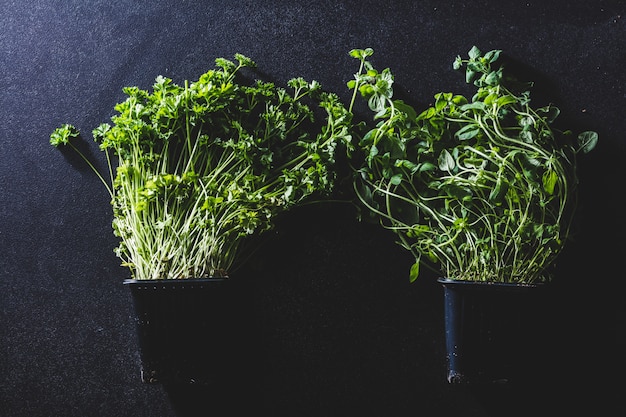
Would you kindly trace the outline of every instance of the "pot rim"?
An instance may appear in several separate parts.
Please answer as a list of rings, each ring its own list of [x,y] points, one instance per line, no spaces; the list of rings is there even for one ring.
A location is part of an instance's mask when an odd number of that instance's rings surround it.
[[[139,283],[146,283],[151,284],[155,283],[178,282],[206,282],[225,281],[229,279],[228,277],[207,277],[205,278],[194,278],[172,279],[138,279],[130,278],[124,279],[123,284]]]
[[[534,288],[541,287],[545,285],[545,283],[517,283],[505,282],[483,281],[457,280],[445,277],[441,277],[436,280],[444,286],[470,286],[475,287],[480,286],[491,287],[518,288]]]

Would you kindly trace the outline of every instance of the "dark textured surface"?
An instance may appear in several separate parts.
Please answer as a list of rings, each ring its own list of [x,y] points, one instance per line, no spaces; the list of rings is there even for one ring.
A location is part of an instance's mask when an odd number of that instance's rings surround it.
[[[626,98],[626,7],[623,1],[417,1],[413,2],[231,1],[158,1],[0,0],[0,416],[182,416],[195,415],[350,416],[543,416],[580,414],[604,416],[626,415],[623,351],[626,347],[623,256],[625,231],[621,206]],[[346,53],[354,47],[373,47],[377,66],[393,68],[400,94],[425,106],[436,91],[465,89],[459,74],[451,70],[451,61],[475,44],[482,49],[503,48],[507,59],[536,81],[537,97],[558,103],[567,127],[598,130],[601,146],[581,161],[581,195],[578,234],[559,263],[538,371],[528,382],[514,386],[456,387],[445,382],[441,288],[430,275],[409,286],[406,274],[412,261],[384,231],[355,221],[350,207],[305,208],[286,216],[264,246],[234,277],[241,286],[241,314],[248,314],[259,336],[249,342],[250,355],[259,359],[249,372],[234,376],[237,386],[209,391],[142,384],[129,295],[121,282],[127,277],[114,255],[107,194],[93,174],[71,154],[63,155],[48,145],[49,132],[66,121],[87,132],[113,115],[113,105],[124,98],[120,88],[134,84],[147,89],[159,73],[180,82],[194,79],[213,66],[214,58],[241,52],[253,58],[265,75],[282,84],[295,75],[317,80],[348,98],[345,83],[357,69]],[[103,163],[94,143],[93,156]]]

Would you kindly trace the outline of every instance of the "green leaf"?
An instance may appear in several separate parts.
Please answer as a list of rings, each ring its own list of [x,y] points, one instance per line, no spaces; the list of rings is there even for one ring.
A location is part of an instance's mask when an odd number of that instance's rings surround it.
[[[429,162],[424,162],[420,164],[419,165],[419,172],[428,172],[433,171],[437,168],[436,167],[433,163]]]
[[[454,135],[460,140],[467,140],[473,138],[480,132],[480,128],[479,126],[474,124],[470,124],[465,126],[457,131]]]
[[[452,98],[452,102],[456,105],[464,105],[468,103],[468,101],[466,97],[462,95],[454,95]]]
[[[73,125],[69,124],[63,124],[61,127],[57,128],[51,133],[50,140],[50,144],[56,147],[69,144],[72,137],[79,137],[79,132]]]
[[[458,55],[453,63],[453,68],[454,70],[458,70],[462,67],[463,63],[462,58],[459,56]]]
[[[408,104],[407,104],[401,100],[395,100],[393,103],[394,107],[399,111],[405,114],[406,114],[407,118],[408,119],[412,121],[416,119],[417,118],[417,114],[414,108]]]
[[[579,147],[584,153],[587,153],[594,149],[597,144],[598,140],[598,136],[597,132],[591,131],[585,131],[578,135],[577,139]]]
[[[463,111],[471,110],[484,111],[485,107],[484,103],[480,101],[476,101],[478,102],[474,102],[462,105],[459,109]]]
[[[491,50],[484,55],[484,59],[489,63],[492,63],[496,61],[499,57],[502,51],[503,50]]]
[[[503,107],[509,104],[512,104],[517,102],[517,98],[511,95],[506,95],[498,98],[496,102],[498,106]]]
[[[370,56],[373,55],[374,51],[372,48],[367,48],[365,49],[352,49],[352,50],[348,52],[351,57],[359,59],[364,60]]]
[[[545,116],[544,116],[546,120],[549,124],[554,122],[559,115],[560,113],[560,109],[553,105],[551,105],[544,108],[545,110]]]
[[[544,190],[550,195],[553,195],[555,187],[558,181],[558,176],[556,172],[552,170],[549,170],[544,173],[542,177],[542,181]]]
[[[370,149],[369,155],[369,159],[373,159],[374,158],[378,155],[379,151],[377,147],[374,145],[372,145]]]
[[[436,95],[435,96],[435,100],[436,99],[434,107],[437,112],[441,112],[448,104],[448,100],[446,98],[443,94],[438,94]]]
[[[466,81],[469,85],[473,79],[476,73],[475,71],[468,68],[466,71]]]
[[[438,164],[439,162],[439,169],[443,171],[450,171],[450,172],[455,168],[456,164],[454,159],[450,153],[449,154],[448,150],[444,149],[441,153],[439,157]]]
[[[231,72],[235,70],[236,66],[233,62],[227,59],[223,58],[216,58],[215,61],[216,66],[220,67],[222,69],[227,72]]]
[[[501,203],[503,198],[507,192],[509,187],[509,183],[501,176],[497,179],[495,187],[491,191],[489,197],[489,201],[496,203]]]
[[[411,265],[409,279],[411,283],[415,281],[418,277],[420,270],[420,264],[418,259],[412,266]]]
[[[432,107],[428,108],[418,115],[417,120],[427,120],[432,118],[437,115],[437,114],[436,110]]]
[[[497,102],[498,96],[498,92],[494,91],[486,96],[483,100],[486,106],[493,106],[493,104]]]
[[[402,174],[396,174],[390,178],[390,182],[392,185],[396,185],[396,186],[400,184],[402,180]]]
[[[256,63],[251,59],[244,55],[240,53],[235,53],[235,57],[241,66],[243,66],[247,67],[254,68],[256,67]]]
[[[479,48],[477,46],[473,46],[468,53],[470,59],[476,59],[480,57],[481,56],[481,52]]]
[[[487,74],[486,78],[485,79],[485,83],[490,86],[494,86],[499,84],[502,77],[502,72],[500,68],[498,71],[493,71]]]

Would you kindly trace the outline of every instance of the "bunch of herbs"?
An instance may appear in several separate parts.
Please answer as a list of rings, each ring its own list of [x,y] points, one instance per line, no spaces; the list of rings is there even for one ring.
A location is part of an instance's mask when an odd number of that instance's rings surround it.
[[[255,68],[255,62],[240,54],[235,54],[236,62],[222,58],[216,59],[216,66],[191,83],[186,82],[181,86],[162,76],[157,77],[151,93],[134,86],[124,88],[127,99],[115,106],[116,113],[110,121],[93,129],[93,136],[106,155],[110,179],[105,179],[72,141],[79,133],[73,125],[66,124],[56,129],[49,138],[53,146],[67,145],[76,150],[98,175],[109,191],[113,210],[113,231],[121,240],[116,252],[135,279],[178,279],[227,276],[234,263],[240,261],[241,246],[247,237],[271,229],[276,215],[297,205],[307,203],[332,191],[336,175],[334,169],[336,148],[350,142],[350,115],[336,95],[323,91],[319,83],[298,78],[288,81],[288,89],[240,75],[243,68]]]
[[[353,91],[351,110],[358,95],[365,99],[374,116],[374,126],[367,128],[357,147],[362,159],[355,163],[355,191],[365,210],[397,235],[399,244],[413,254],[415,262],[410,272],[410,280],[416,280],[422,263],[450,279],[515,283],[532,283],[549,280],[548,270],[567,240],[576,203],[577,179],[576,154],[592,150],[597,142],[597,133],[588,131],[575,136],[571,132],[556,129],[553,124],[560,110],[553,105],[535,107],[531,106],[530,83],[520,83],[504,75],[503,66],[494,67],[502,51],[494,50],[484,53],[474,46],[465,60],[457,56],[452,67],[457,70],[465,68],[466,81],[477,88],[472,98],[447,92],[436,93],[433,105],[420,112],[410,105],[393,97],[393,75],[389,68],[379,72],[369,60],[373,49],[354,50],[349,53],[360,62],[360,68],[348,85]]]

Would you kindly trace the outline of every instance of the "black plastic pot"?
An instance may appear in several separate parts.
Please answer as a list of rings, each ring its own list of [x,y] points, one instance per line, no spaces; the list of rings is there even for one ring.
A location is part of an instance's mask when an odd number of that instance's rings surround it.
[[[544,285],[527,285],[458,281],[442,278],[438,280],[444,287],[444,304],[447,374],[448,383],[504,383],[527,378],[538,352],[541,348],[541,334]]]
[[[228,279],[210,278],[206,279],[165,280],[127,280],[123,283],[129,288],[133,300],[141,363],[141,380],[146,383],[183,384],[189,383],[208,384],[216,384],[225,379],[232,370],[229,365],[233,363],[237,350],[232,347],[239,336],[235,318],[232,291]]]

